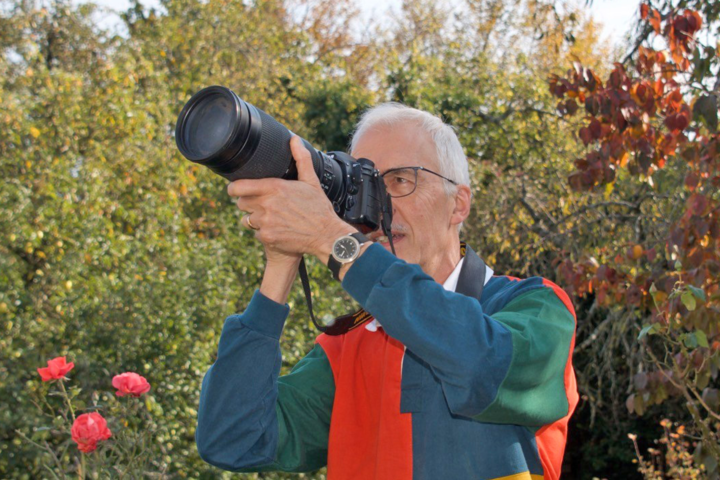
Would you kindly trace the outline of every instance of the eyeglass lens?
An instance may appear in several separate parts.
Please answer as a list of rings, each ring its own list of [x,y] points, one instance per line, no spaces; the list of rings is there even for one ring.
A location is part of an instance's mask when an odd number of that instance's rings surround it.
[[[394,170],[386,173],[383,177],[386,186],[386,190],[390,195],[392,197],[400,197],[409,195],[415,190],[417,183],[417,169],[408,168],[404,169]]]

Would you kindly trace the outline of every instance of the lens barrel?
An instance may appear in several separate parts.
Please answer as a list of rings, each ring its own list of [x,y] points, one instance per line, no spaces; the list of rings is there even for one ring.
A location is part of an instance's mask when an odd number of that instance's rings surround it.
[[[284,126],[258,108],[242,100],[230,89],[220,86],[212,86],[200,90],[186,103],[178,117],[175,134],[178,149],[190,161],[204,165],[228,180],[270,178],[297,179],[297,174],[289,143],[293,134]],[[310,153],[314,169],[323,189],[339,214],[345,211],[348,192],[347,182],[351,162],[347,160],[339,161],[318,151],[307,140],[301,139]]]
[[[206,166],[218,174],[231,181],[241,178],[283,177],[292,171],[294,166],[289,145],[289,141],[292,135],[287,129],[261,110],[242,100],[232,90],[219,86],[211,86],[201,90],[191,97],[182,110],[178,118],[175,132],[177,145],[181,153],[189,160]]]

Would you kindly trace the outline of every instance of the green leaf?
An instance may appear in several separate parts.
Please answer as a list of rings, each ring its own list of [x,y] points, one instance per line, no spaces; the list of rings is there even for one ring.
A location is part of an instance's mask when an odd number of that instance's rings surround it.
[[[706,295],[703,289],[690,285],[688,285],[689,290],[692,292],[695,297],[703,301],[704,303],[706,300]]]
[[[709,344],[705,332],[701,330],[696,330],[694,333],[697,340],[699,346],[702,347],[708,348]]]
[[[646,405],[644,398],[640,395],[638,395],[634,397],[634,409],[635,413],[639,416],[641,416],[644,414]]]
[[[694,311],[696,307],[696,300],[694,295],[688,290],[688,291],[683,292],[681,296],[681,300],[682,302],[689,311]]]
[[[698,340],[696,336],[693,332],[689,333],[686,333],[680,336],[680,338],[685,346],[690,349],[693,349],[698,347]]]
[[[640,340],[646,336],[647,335],[652,335],[658,333],[660,330],[660,325],[656,323],[648,325],[643,326],[643,327],[638,336],[638,340]]]
[[[713,409],[717,409],[720,404],[720,393],[717,389],[711,388],[705,388],[702,393],[702,398],[705,403]]]
[[[718,125],[718,103],[716,95],[702,95],[695,103],[693,107],[693,116],[695,120],[702,119],[711,132],[716,132]]]
[[[710,360],[715,367],[719,370],[720,370],[720,355],[719,355],[716,353],[710,357]]]
[[[68,395],[71,399],[76,397],[81,393],[82,389],[82,388],[76,386],[69,389]]]
[[[710,377],[710,373],[708,369],[703,370],[696,373],[696,385],[698,389],[705,389],[709,385]]]

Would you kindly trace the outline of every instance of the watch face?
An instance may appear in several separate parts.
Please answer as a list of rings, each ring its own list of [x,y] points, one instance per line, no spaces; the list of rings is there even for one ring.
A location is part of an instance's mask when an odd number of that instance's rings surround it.
[[[337,241],[334,245],[333,253],[337,259],[344,260],[351,259],[355,256],[358,251],[358,246],[359,242],[352,237],[343,237]]]

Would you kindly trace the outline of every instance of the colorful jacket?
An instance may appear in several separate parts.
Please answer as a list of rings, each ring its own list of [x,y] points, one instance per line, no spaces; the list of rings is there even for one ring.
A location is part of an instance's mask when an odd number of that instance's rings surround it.
[[[279,339],[290,308],[270,300],[257,291],[243,314],[226,318],[216,360],[203,379],[196,434],[198,450],[204,461],[231,471],[311,471],[328,465],[328,480],[355,479],[559,479],[567,432],[567,422],[579,400],[570,356],[574,345],[575,318],[573,306],[564,291],[544,278],[520,279],[493,275],[479,300],[446,290],[418,266],[399,259],[378,245],[371,245],[348,271],[341,284],[363,308],[378,319],[383,327],[375,332],[360,327],[340,336],[319,335],[313,350],[286,375],[279,378],[281,359]]]

